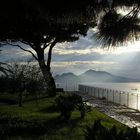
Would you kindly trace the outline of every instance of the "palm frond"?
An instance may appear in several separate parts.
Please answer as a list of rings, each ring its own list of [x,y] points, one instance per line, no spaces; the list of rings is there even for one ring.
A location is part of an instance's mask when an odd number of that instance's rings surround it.
[[[113,0],[113,7],[115,7],[120,6],[118,7],[123,6],[130,6],[139,5],[140,3],[140,1],[138,0]]]
[[[133,15],[131,15],[123,16],[119,14],[114,10],[110,10],[109,12],[105,14],[100,23],[98,27],[98,31],[96,35],[97,39],[99,39],[103,45],[105,47],[109,47],[113,46],[122,45],[127,42],[131,41],[138,40],[140,31],[140,24],[139,26],[140,21],[136,13],[134,14],[135,10],[133,13]]]

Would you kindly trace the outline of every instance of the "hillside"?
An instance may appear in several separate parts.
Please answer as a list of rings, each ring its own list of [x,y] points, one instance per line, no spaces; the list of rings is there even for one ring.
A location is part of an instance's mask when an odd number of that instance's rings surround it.
[[[58,83],[76,83],[91,82],[140,82],[140,80],[136,79],[129,78],[125,77],[119,76],[114,75],[105,71],[97,71],[93,70],[89,70],[79,75],[76,75],[72,73],[64,73],[61,75],[56,75],[55,77],[55,81]]]

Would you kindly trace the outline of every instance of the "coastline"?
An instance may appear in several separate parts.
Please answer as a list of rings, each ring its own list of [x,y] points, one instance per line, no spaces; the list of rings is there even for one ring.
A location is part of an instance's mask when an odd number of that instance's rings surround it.
[[[84,101],[89,101],[86,103],[93,107],[95,107],[100,111],[120,122],[123,124],[124,124],[132,128],[135,127],[137,127],[139,133],[140,131],[140,111],[133,109],[127,107],[122,105],[111,103],[113,102],[108,102],[105,100],[103,100],[95,98],[92,96],[85,94],[86,93],[77,92],[81,97],[82,95],[82,97]]]

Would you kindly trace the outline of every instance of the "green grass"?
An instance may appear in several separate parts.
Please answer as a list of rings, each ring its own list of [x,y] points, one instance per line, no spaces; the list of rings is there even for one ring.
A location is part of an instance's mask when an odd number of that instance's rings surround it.
[[[4,105],[0,106],[0,133],[3,134],[0,139],[17,140],[48,140],[84,140],[84,133],[86,125],[92,125],[96,119],[102,119],[104,120],[103,124],[108,127],[113,127],[111,126],[115,125],[120,129],[124,127],[122,124],[93,108],[91,112],[87,113],[84,119],[80,119],[80,112],[76,111],[73,112],[72,115],[71,119],[69,121],[65,122],[61,119],[59,115],[60,115],[55,105],[55,98],[44,98],[46,99],[42,99],[38,100],[38,104],[34,101],[27,102],[23,104],[23,107],[18,107],[18,105]]]
[[[3,103],[11,105],[13,104],[17,104],[19,99],[19,94],[17,93],[10,94],[7,92],[3,92],[5,93],[0,93],[0,104],[2,102]],[[22,102],[28,102],[36,99],[36,98],[35,94],[26,94],[28,95],[23,94],[22,97]],[[43,93],[40,94],[39,93],[37,98],[43,98],[47,96]]]
[[[6,103],[9,104],[13,104],[18,103],[18,95],[16,94],[0,93],[0,102]]]

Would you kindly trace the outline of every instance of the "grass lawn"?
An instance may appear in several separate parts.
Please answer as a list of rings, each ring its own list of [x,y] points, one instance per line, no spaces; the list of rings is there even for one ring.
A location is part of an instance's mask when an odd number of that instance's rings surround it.
[[[115,125],[120,129],[124,127],[122,124],[93,108],[91,112],[87,113],[84,119],[80,119],[80,112],[75,110],[72,114],[72,116],[70,120],[66,122],[65,122],[60,118],[60,114],[55,105],[55,98],[49,97],[47,98],[38,100],[37,104],[36,101],[32,101],[24,103],[22,108],[17,106],[19,105],[0,105],[0,135],[1,133],[0,139],[9,140],[84,140],[84,133],[86,125],[92,125],[95,119],[104,119],[103,123],[106,127],[110,127],[114,125]]]

